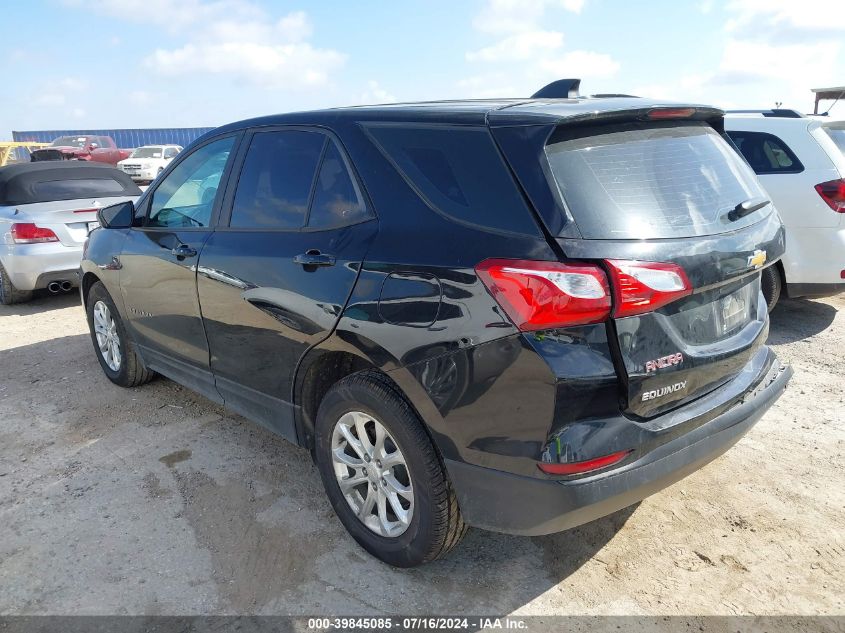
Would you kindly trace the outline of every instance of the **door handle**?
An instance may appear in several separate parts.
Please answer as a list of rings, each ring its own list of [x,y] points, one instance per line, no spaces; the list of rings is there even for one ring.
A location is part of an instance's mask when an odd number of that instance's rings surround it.
[[[172,249],[171,253],[179,259],[183,259],[189,257],[193,257],[197,255],[196,249],[184,244],[180,244],[180,245]]]
[[[311,249],[302,254],[297,255],[293,258],[294,263],[308,267],[329,266],[333,266],[336,262],[335,256],[321,253],[318,249]]]

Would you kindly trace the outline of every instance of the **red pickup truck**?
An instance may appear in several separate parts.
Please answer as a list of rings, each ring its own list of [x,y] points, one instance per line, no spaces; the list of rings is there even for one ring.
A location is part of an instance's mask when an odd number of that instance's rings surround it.
[[[105,163],[116,166],[119,161],[128,157],[132,150],[126,149],[119,149],[112,138],[108,136],[80,135],[76,136],[63,136],[56,138],[48,147],[31,152],[31,161],[69,160],[73,159]]]

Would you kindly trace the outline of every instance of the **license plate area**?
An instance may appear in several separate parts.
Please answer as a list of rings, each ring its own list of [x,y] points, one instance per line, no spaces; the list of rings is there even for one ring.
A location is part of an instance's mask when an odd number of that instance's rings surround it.
[[[739,330],[753,319],[756,313],[756,304],[754,300],[759,285],[755,283],[748,283],[733,292],[720,298],[714,305],[715,319],[717,330],[716,334],[721,337],[728,336]]]

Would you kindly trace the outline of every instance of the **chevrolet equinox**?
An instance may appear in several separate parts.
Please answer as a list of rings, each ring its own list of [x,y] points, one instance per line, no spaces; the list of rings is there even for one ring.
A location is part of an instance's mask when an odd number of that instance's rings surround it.
[[[124,202],[101,210],[82,261],[80,287],[97,358],[110,381],[131,388],[163,374],[311,451],[336,514],[355,541],[391,565],[410,567],[441,557],[458,543],[469,525],[519,535],[541,535],[568,529],[630,505],[701,467],[733,445],[781,395],[792,373],[765,344],[769,319],[760,289],[761,271],[784,253],[784,228],[754,174],[725,137],[722,110],[624,97],[547,97],[541,93],[530,99],[437,102],[349,108],[272,116],[230,124],[210,132],[178,155],[136,203]]]

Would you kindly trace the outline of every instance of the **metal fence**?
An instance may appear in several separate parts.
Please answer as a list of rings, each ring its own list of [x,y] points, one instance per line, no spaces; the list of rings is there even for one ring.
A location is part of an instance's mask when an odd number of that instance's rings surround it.
[[[111,136],[119,148],[133,148],[153,144],[174,144],[186,147],[193,141],[214,128],[202,127],[194,128],[158,128],[136,129],[80,129],[58,130],[12,131],[13,141],[46,142],[51,142],[56,138],[61,136],[90,135]]]

